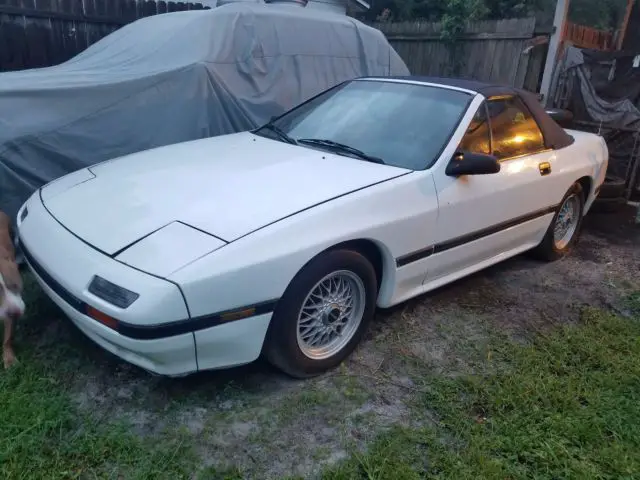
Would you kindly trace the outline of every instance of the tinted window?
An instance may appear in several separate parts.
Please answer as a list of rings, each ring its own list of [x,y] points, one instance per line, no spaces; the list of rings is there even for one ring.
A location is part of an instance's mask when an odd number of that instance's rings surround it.
[[[515,96],[509,98],[490,100],[488,106],[493,137],[493,153],[499,160],[539,152],[545,149],[543,136],[535,120],[521,100]]]
[[[292,110],[273,123],[294,139],[323,139],[341,143],[358,149],[369,155],[381,158],[386,164],[415,170],[424,169],[436,159],[457,127],[472,97],[466,93],[435,87],[391,82],[359,80],[350,82],[326,92],[311,101]],[[257,133],[276,138],[266,130],[260,129]]]
[[[476,113],[459,146],[459,150],[475,153],[490,154],[491,152],[491,144],[490,127],[487,118],[487,108],[485,103],[483,102]]]

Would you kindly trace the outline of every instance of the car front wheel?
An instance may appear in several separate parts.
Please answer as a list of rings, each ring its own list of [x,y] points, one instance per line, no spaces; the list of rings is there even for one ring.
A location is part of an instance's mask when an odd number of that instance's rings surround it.
[[[306,265],[293,280],[277,305],[266,340],[265,353],[271,363],[293,377],[306,378],[320,374],[337,366],[353,351],[362,338],[374,314],[377,294],[377,281],[375,269],[362,254],[349,250],[333,250],[321,254]]]

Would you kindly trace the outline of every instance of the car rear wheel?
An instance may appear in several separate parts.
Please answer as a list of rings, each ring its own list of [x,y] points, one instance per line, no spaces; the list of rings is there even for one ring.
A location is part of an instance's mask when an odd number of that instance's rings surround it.
[[[270,326],[265,345],[265,354],[270,362],[291,376],[298,378],[306,378],[318,375],[337,366],[352,353],[364,334],[374,314],[377,294],[377,280],[375,270],[369,261],[360,253],[349,250],[332,250],[319,255],[304,267],[293,280],[278,303]]]
[[[580,234],[583,220],[585,199],[583,189],[580,183],[576,182],[565,195],[555,216],[543,240],[532,252],[534,256],[542,260],[549,261],[555,261],[569,254],[577,242]]]

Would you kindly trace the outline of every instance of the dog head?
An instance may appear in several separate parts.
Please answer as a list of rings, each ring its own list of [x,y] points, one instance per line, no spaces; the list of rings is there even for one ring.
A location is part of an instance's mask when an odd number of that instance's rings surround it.
[[[0,319],[9,318],[16,319],[22,316],[25,310],[25,304],[22,298],[22,280],[17,266],[14,262],[0,259]]]

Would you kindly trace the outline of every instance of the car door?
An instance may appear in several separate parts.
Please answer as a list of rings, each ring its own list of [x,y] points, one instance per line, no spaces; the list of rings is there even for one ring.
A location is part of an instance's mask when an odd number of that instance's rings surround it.
[[[554,152],[546,149],[543,136],[534,118],[518,96],[493,97],[482,102],[460,143],[458,151],[487,154],[493,154],[501,163],[500,173],[485,175],[448,176],[445,172],[448,158],[434,166],[433,176],[439,203],[436,243],[425,282],[436,282],[450,276],[461,276],[536,245],[542,238],[553,216],[552,203],[545,200],[545,180],[553,170]]]

